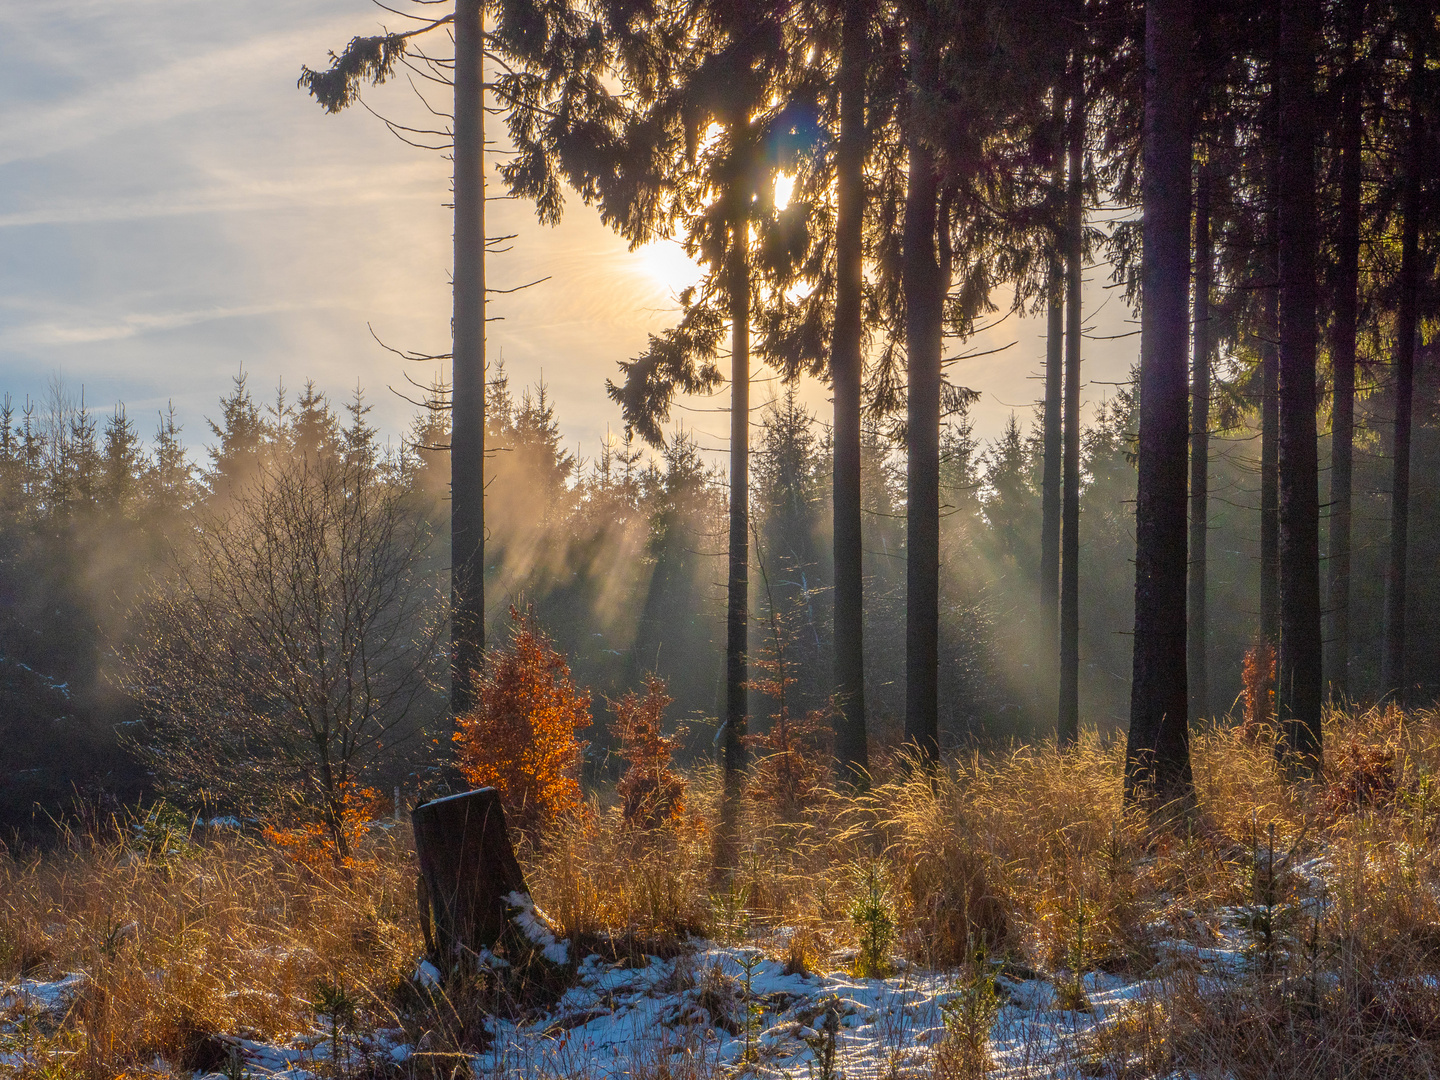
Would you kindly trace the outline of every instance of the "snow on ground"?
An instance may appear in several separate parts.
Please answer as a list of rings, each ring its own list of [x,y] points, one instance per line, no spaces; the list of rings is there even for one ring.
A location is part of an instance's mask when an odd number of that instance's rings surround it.
[[[676,1072],[689,1072],[681,1066],[706,1064],[734,1069],[750,1057],[749,1075],[778,1078],[818,1075],[827,1009],[838,1015],[834,1065],[846,1078],[928,1076],[932,1050],[944,1034],[944,1003],[966,992],[953,973],[908,970],[888,979],[857,979],[839,971],[814,976],[786,975],[781,962],[760,957],[751,949],[704,944],[692,955],[669,961],[651,957],[644,967],[612,966],[591,955],[581,966],[579,981],[547,1017],[524,1023],[497,1023],[491,1048],[475,1060],[478,1075],[495,1077],[558,1075],[610,1080],[669,1059]],[[1092,1009],[1087,1012],[1066,1011],[1058,1005],[1056,988],[1050,980],[998,978],[996,985],[1005,1002],[990,1033],[990,1051],[998,1069],[991,1076],[1076,1075],[1076,1048],[1085,1035],[1126,1006],[1158,990],[1158,983],[1092,972],[1082,980]],[[1187,956],[1219,974],[1237,967],[1238,951],[1229,949],[1194,950]],[[730,1024],[716,1023],[714,1003],[718,993],[734,994]],[[744,990],[747,963],[751,964],[749,993]],[[754,1005],[745,1032],[746,1003]]]
[[[820,1076],[818,1057],[832,1041],[837,1072],[851,1080],[928,1076],[931,1053],[945,1032],[944,1004],[968,992],[953,973],[904,968],[888,979],[858,979],[838,970],[816,975],[786,974],[782,964],[751,947],[695,942],[693,951],[674,959],[647,957],[635,964],[611,964],[592,954],[581,961],[576,982],[546,1014],[521,1021],[493,1020],[491,1047],[474,1058],[477,1077],[574,1077],[583,1080],[613,1080],[665,1063],[673,1074],[723,1072],[770,1078]],[[989,1033],[995,1077],[1099,1075],[1081,1052],[1087,1035],[1125,1008],[1161,990],[1161,977],[1139,980],[1092,972],[1082,980],[1090,1011],[1062,1009],[1056,984],[1049,979],[997,977],[995,985],[1004,1002]],[[314,1031],[281,1047],[221,1033],[253,1077],[312,1080],[332,1055],[331,1032],[318,1017]],[[26,1065],[3,1045],[22,1015],[62,1014],[85,979],[79,973],[50,982],[25,980],[0,988],[0,1069]],[[1160,943],[1158,972],[1183,968],[1220,982],[1244,968],[1241,933],[1228,930],[1212,948],[1177,940]],[[384,1029],[344,1041],[343,1055],[353,1060],[385,1058],[401,1064],[415,1052],[398,1029]],[[439,973],[421,961],[416,982],[432,982]]]

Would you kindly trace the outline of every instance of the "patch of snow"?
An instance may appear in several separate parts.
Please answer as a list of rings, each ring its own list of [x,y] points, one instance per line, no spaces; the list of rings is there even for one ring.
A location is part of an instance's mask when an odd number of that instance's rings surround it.
[[[0,986],[0,1010],[18,1009],[26,1012],[63,1010],[88,980],[82,972],[68,973],[59,980],[49,981],[24,979],[12,984]]]
[[[529,895],[518,891],[511,891],[505,898],[512,911],[512,920],[530,942],[538,948],[547,961],[556,965],[566,965],[569,960],[568,941],[557,941],[543,912],[537,908]]]

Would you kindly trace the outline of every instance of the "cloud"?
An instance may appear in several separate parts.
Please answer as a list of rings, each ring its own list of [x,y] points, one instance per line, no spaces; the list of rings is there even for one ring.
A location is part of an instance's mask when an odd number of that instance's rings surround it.
[[[9,348],[59,346],[120,341],[146,333],[184,328],[217,321],[344,306],[312,298],[308,301],[296,301],[208,308],[196,310],[159,313],[137,312],[102,321],[37,322],[20,326],[0,334],[0,346]]]
[[[192,215],[224,215],[288,209],[393,205],[409,202],[436,203],[432,169],[414,163],[379,168],[363,181],[352,171],[336,169],[333,175],[316,174],[269,180],[256,178],[206,189],[153,193],[124,198],[68,200],[0,214],[0,228],[18,228],[53,225],[68,226],[134,221]]]
[[[362,20],[332,12],[320,19],[288,4],[151,3],[149,12],[137,12],[128,0],[112,3],[32,5],[28,20],[8,15],[0,25],[7,32],[6,57],[20,64],[26,51],[32,53],[28,64],[42,85],[54,88],[53,96],[0,112],[0,165],[48,156],[137,128],[156,127],[182,116],[209,117],[243,107],[272,83],[278,91],[297,76],[302,58],[318,38],[341,39]]]

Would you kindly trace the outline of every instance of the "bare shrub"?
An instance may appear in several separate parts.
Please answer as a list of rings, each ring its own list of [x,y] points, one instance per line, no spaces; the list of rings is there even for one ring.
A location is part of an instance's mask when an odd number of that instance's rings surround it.
[[[200,510],[189,547],[173,551],[169,576],[155,587],[134,615],[138,633],[124,651],[123,687],[141,703],[146,720],[134,740],[169,794],[184,803],[226,808],[288,828],[312,826],[338,863],[350,859],[356,840],[353,822],[368,779],[421,731],[438,712],[431,690],[440,655],[441,612],[438,592],[420,568],[432,533],[401,488],[390,485],[367,461],[324,455],[279,461],[257,473],[221,510]]]

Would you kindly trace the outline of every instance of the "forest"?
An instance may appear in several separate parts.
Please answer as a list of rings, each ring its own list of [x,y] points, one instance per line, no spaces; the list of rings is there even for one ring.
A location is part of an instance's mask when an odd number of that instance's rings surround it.
[[[372,419],[375,387],[257,386],[246,371],[220,372],[205,431],[95,406],[58,375],[42,400],[3,398],[0,428],[0,1068],[22,1076],[837,1076],[1376,1077],[1431,1075],[1440,1054],[1440,345],[1440,199],[1440,28],[1429,0],[766,0],[418,0],[379,12],[398,26],[341,43],[294,88],[327,115],[363,106],[398,138],[395,154],[442,154],[453,164],[450,352],[389,348],[415,412],[407,431],[386,436]],[[532,233],[593,213],[632,248],[675,239],[701,270],[666,328],[592,380],[613,427],[601,445],[573,449],[549,385],[515,383],[486,333],[511,292],[486,273],[520,236],[487,232],[487,202],[533,208]],[[984,330],[1016,315],[1045,322],[1037,399],[989,439],[972,416],[989,387],[954,381]],[[441,884],[432,821],[468,789],[494,789],[480,860]],[[1128,378],[1095,393],[1093,304],[1125,304],[1138,358]],[[710,447],[685,418],[695,408],[729,419],[728,443]],[[433,128],[395,120],[400,100],[421,102]],[[501,881],[471,914],[454,899]]]

